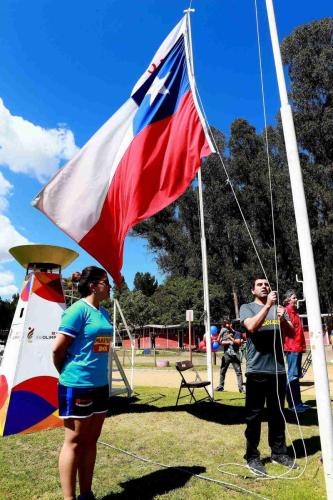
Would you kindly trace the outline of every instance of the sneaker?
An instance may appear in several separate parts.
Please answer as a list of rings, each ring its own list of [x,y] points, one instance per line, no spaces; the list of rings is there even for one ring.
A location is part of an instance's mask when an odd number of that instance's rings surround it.
[[[78,497],[78,500],[96,500],[96,498],[93,493],[92,491],[89,492],[80,494]]]
[[[311,409],[311,406],[310,405],[301,403],[300,406],[305,410]]]
[[[299,469],[299,465],[296,463],[294,459],[285,454],[272,454],[271,459],[273,463],[282,465],[287,467],[291,469]]]
[[[253,473],[258,476],[262,476],[266,475],[266,470],[262,462],[259,458],[255,458],[247,461],[247,466],[251,471]]]
[[[224,391],[224,387],[220,385],[218,385],[215,389],[215,391],[219,391],[220,392]]]
[[[304,413],[306,411],[306,407],[305,409],[302,404],[300,404],[295,407],[293,407],[287,408],[288,411],[299,414]]]
[[[243,387],[239,388],[239,392],[245,394],[246,392],[244,385]]]

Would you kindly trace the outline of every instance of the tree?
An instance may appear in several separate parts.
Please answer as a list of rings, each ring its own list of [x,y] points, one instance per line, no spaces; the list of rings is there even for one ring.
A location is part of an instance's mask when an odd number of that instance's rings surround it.
[[[297,28],[282,43],[282,54],[284,63],[288,65],[288,70],[291,83],[290,97],[293,108],[298,140],[301,147],[307,151],[313,164],[332,165],[333,159],[333,46],[332,42],[333,32],[333,17],[303,25]]]
[[[280,291],[295,285],[295,274],[301,275],[299,253],[287,162],[281,124],[279,116],[276,126],[267,128],[269,160],[271,171],[271,185],[269,180],[265,133],[258,134],[254,127],[244,119],[238,118],[231,125],[228,143],[222,133],[212,129],[226,169],[214,153],[203,163],[202,170],[209,280],[211,284],[219,286],[226,310],[233,311],[233,297],[247,302],[250,278],[262,270],[228,181],[228,175],[245,216],[248,227],[272,286],[276,287],[275,258],[277,262]],[[333,266],[333,155],[333,50],[332,45],[333,19],[329,18],[297,28],[283,43],[284,60],[288,64],[291,83],[291,98],[294,111],[297,135],[300,141],[300,157],[303,173],[314,251],[316,258],[322,308],[331,310],[333,305],[330,273],[326,271]],[[170,278],[184,278],[200,280],[202,275],[199,219],[198,215],[197,186],[195,180],[187,191],[174,203],[158,214],[134,228],[132,233],[146,238],[150,249],[155,253],[159,267]],[[159,287],[154,296],[158,297],[163,289]],[[271,213],[271,196],[273,200],[273,220]],[[175,310],[171,317],[178,317]]]
[[[7,299],[8,300],[2,300],[0,296],[0,330],[9,330],[11,326],[13,319],[17,303],[19,298],[19,294],[14,294],[11,300]]]
[[[225,310],[227,315],[236,316],[234,300],[247,301],[250,279],[260,268],[257,257],[252,247],[250,236],[243,222],[236,202],[227,180],[227,175],[217,155],[212,155],[205,161],[202,170],[209,280],[210,284],[219,286],[220,294],[224,299],[224,304],[220,306],[220,310]],[[238,199],[246,217],[250,231],[270,279],[275,282],[274,251],[267,163],[264,140],[246,120],[238,119],[233,122],[228,144],[229,154],[227,158],[225,154],[226,144],[223,134],[214,129],[215,137],[221,150],[221,154]],[[172,277],[193,278],[201,281],[202,272],[200,238],[200,229],[198,213],[197,187],[194,182],[186,193],[171,206],[166,214],[161,213],[135,229],[137,233],[147,237],[150,246],[158,255],[157,263]],[[273,159],[277,167],[274,180],[275,184],[284,187],[284,193],[288,186],[288,172],[285,164],[278,158]],[[283,230],[286,224],[278,224],[277,229],[280,237],[284,236],[281,252],[290,245],[290,238]],[[291,204],[279,202],[286,221],[290,219],[288,208]],[[284,275],[288,275],[290,268],[284,270]]]
[[[134,281],[134,290],[137,291],[141,291],[145,296],[149,297],[154,294],[158,286],[158,283],[155,277],[148,272],[144,273],[138,272],[135,274]]]
[[[129,289],[124,277],[125,276],[122,276],[122,280],[119,286],[113,286],[112,289],[113,295],[115,299],[120,300],[121,297],[126,295],[129,293]]]
[[[194,312],[194,318],[196,322],[203,321],[204,317],[203,294],[203,285],[201,280],[197,280],[193,278],[176,277],[166,279],[165,283],[160,285],[155,293],[151,298],[154,305],[155,321],[161,324],[180,324],[185,323],[185,311],[191,308]],[[215,284],[210,284],[210,301],[212,322],[220,322],[223,317],[231,312],[225,304],[225,294],[222,286]]]
[[[126,320],[128,326],[134,330],[134,328],[139,327],[140,329],[144,326],[152,322],[156,322],[156,318],[155,309],[150,297],[148,297],[140,291],[128,291],[128,293],[122,295],[120,300],[120,304]]]
[[[333,307],[331,280],[328,270],[332,268],[333,260],[332,242],[333,238],[333,42],[333,17],[297,27],[284,41],[282,45],[283,60],[287,64],[291,85],[290,97],[294,116],[297,138],[301,148],[303,175],[308,208],[314,253],[317,266],[317,272],[322,308],[331,312]]]

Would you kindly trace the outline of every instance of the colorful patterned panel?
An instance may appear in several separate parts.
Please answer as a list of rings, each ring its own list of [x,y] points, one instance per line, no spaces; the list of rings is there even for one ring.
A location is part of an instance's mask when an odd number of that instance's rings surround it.
[[[37,431],[54,427],[62,426],[62,420],[57,417],[58,412],[57,387],[57,378],[48,376],[39,376],[27,380],[17,385],[12,389],[5,422],[3,426],[3,435],[5,436],[17,433]]]
[[[56,411],[56,412],[35,425],[22,431],[23,434],[31,433],[54,428],[63,426],[63,419],[59,418],[58,415],[58,411]]]
[[[61,303],[65,302],[59,274],[57,274],[40,272],[35,274],[35,278],[34,280],[32,292],[45,299],[52,302]]]
[[[23,284],[23,285],[20,297],[24,302],[28,301],[29,296],[31,287],[32,277],[33,279],[33,274],[30,274],[29,277],[26,278]]]
[[[44,399],[54,407],[58,409],[58,379],[54,377],[50,376],[38,376],[29,379],[18,384],[12,389],[12,392],[25,391],[34,393]]]
[[[5,375],[0,375],[0,409],[2,408],[6,401],[8,396],[8,384]]]
[[[0,375],[0,437],[1,435],[2,437],[5,424],[7,411],[8,401],[8,385],[6,377],[4,375]]]

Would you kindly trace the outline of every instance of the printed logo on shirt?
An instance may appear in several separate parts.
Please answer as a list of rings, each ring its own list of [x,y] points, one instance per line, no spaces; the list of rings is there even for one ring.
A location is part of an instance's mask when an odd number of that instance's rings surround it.
[[[87,400],[88,399],[83,399],[77,398],[75,401],[75,405],[79,407],[88,407],[92,405],[93,403],[93,401],[91,399]]]
[[[279,325],[279,320],[277,319],[266,319],[262,325],[262,327],[275,325]]]
[[[109,351],[109,346],[111,341],[111,337],[109,336],[99,336],[97,337],[96,338],[93,347],[93,352],[96,353],[104,353]]]

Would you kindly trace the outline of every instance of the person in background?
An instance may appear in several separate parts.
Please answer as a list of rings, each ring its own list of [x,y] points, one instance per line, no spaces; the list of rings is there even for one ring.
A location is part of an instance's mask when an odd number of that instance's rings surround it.
[[[299,380],[302,375],[302,353],[306,352],[306,345],[303,327],[300,317],[297,311],[297,296],[295,290],[289,290],[285,293],[284,300],[284,304],[291,322],[294,328],[292,332],[284,336],[284,350],[288,367],[288,372],[287,376],[288,380],[286,397],[287,395],[288,409],[298,413],[302,413],[311,407],[310,406],[302,403]]]
[[[244,393],[245,391],[243,383],[243,378],[241,368],[240,348],[243,342],[241,333],[233,329],[232,324],[229,319],[223,321],[221,330],[217,341],[224,347],[224,354],[221,361],[220,378],[219,384],[215,390],[220,391],[224,391],[225,376],[230,364],[232,365],[236,374],[239,391],[240,393]]]
[[[76,482],[78,474],[80,491],[79,500],[92,500],[96,497],[92,493],[92,480],[96,457],[96,446],[109,405],[108,364],[108,353],[113,331],[107,311],[100,306],[100,302],[108,298],[110,291],[110,286],[106,272],[100,268],[93,266],[83,269],[77,287],[82,298],[64,311],[53,347],[53,358],[54,364],[60,375],[58,388],[59,410],[59,416],[64,419],[65,435],[64,441],[59,458],[59,466],[60,478],[64,500],[76,500]]]
[[[299,467],[292,458],[288,456],[285,439],[285,422],[283,412],[286,389],[286,377],[283,353],[280,336],[280,328],[286,330],[293,329],[283,305],[277,305],[277,293],[271,290],[268,280],[260,275],[253,279],[252,289],[253,301],[242,305],[240,309],[240,324],[245,327],[247,335],[246,370],[246,428],[245,432],[246,444],[246,452],[245,457],[248,467],[254,474],[262,476],[267,474],[260,457],[258,447],[260,442],[261,426],[265,404],[267,408],[268,432],[268,440],[271,451],[271,461],[280,464],[292,469],[298,469]]]

